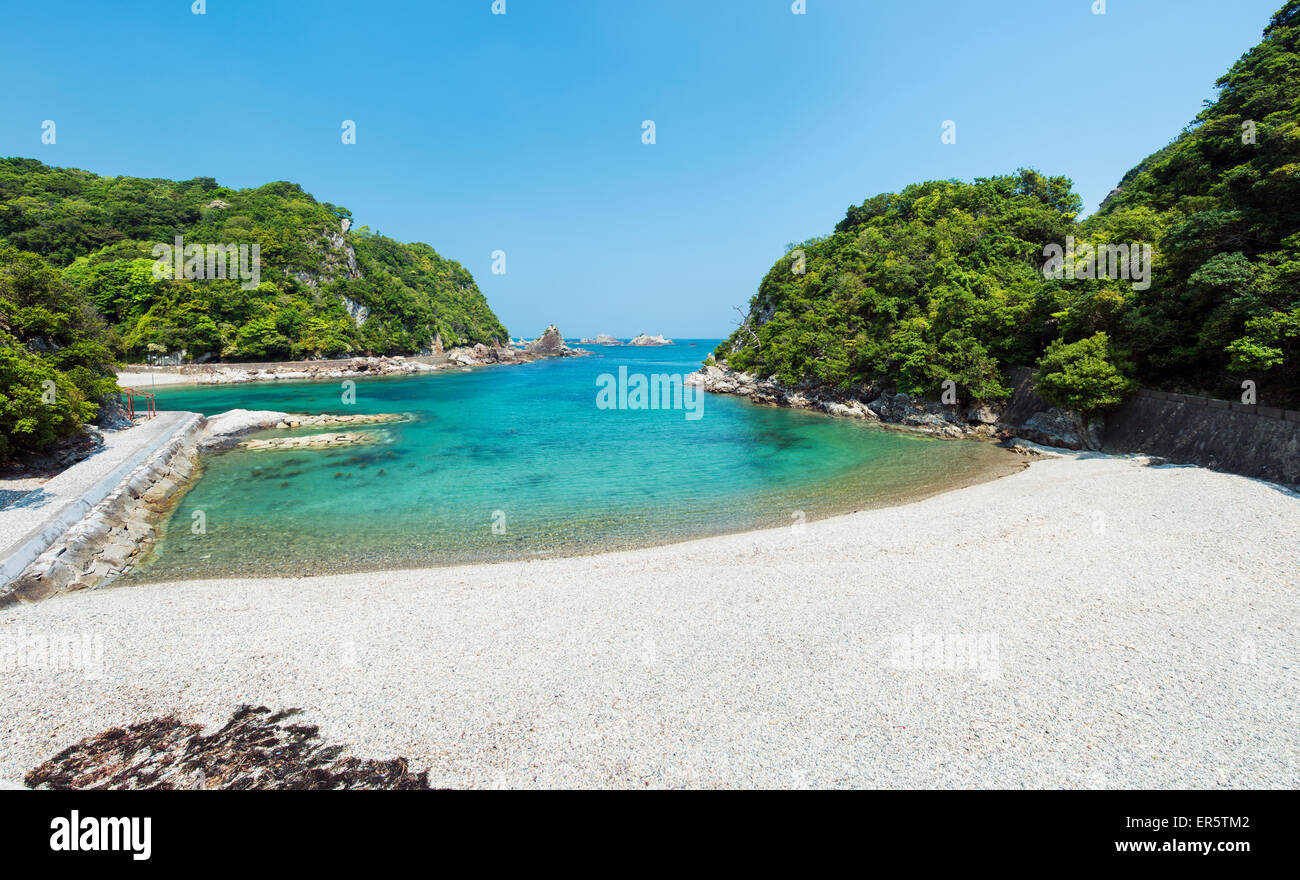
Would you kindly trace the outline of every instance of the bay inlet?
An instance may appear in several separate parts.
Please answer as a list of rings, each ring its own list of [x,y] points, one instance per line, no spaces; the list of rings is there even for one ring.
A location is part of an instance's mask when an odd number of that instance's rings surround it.
[[[674,345],[649,348],[590,346],[594,356],[509,367],[357,381],[354,403],[346,403],[339,382],[270,382],[158,389],[158,406],[212,415],[236,408],[304,413],[409,413],[410,421],[383,427],[375,444],[337,449],[287,450],[232,449],[204,456],[204,473],[163,526],[159,544],[128,581],[149,581],[230,576],[296,575],[570,555],[632,548],[713,535],[784,526],[797,529],[806,521],[866,508],[900,503],[1010,473],[1020,467],[1020,458],[986,441],[947,441],[814,413],[759,406],[725,395],[710,395],[699,419],[685,419],[681,410],[601,407],[597,398],[602,374],[689,374],[717,340],[683,340]]]

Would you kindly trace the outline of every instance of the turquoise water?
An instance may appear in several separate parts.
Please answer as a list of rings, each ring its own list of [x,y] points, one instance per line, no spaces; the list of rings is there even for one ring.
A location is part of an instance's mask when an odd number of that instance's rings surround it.
[[[563,555],[628,547],[778,525],[914,498],[1005,473],[1015,467],[1015,456],[986,442],[943,441],[822,415],[754,405],[733,397],[703,394],[702,417],[692,421],[683,409],[637,410],[597,408],[597,377],[626,365],[629,373],[692,373],[717,341],[652,348],[588,346],[594,356],[408,377],[356,380],[356,403],[345,406],[339,381],[158,388],[158,407],[213,414],[238,407],[308,413],[412,413],[409,423],[376,427],[384,442],[370,446],[309,451],[226,451],[206,456],[203,475],[165,525],[155,553],[133,577],[150,580],[233,575],[293,574]],[[192,534],[196,510],[206,519],[206,534]]]

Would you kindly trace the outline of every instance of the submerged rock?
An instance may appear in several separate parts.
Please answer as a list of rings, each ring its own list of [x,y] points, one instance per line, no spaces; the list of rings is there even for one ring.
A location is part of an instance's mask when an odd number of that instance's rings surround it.
[[[409,414],[399,413],[359,414],[322,414],[314,415],[296,414],[274,411],[258,411],[235,409],[211,417],[208,421],[208,427],[199,445],[200,450],[207,451],[238,445],[248,445],[237,442],[239,437],[252,431],[268,429],[290,429],[313,427],[389,424],[410,419]],[[283,444],[287,447],[296,444]]]

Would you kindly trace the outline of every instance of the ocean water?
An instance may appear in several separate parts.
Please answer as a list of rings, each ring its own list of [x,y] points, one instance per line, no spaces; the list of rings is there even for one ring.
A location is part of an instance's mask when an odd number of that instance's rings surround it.
[[[672,346],[648,348],[586,346],[594,356],[415,376],[356,380],[354,404],[344,404],[342,382],[276,382],[157,389],[158,407],[213,414],[237,407],[309,413],[411,413],[410,422],[376,428],[384,442],[345,449],[274,451],[229,450],[205,456],[202,476],[163,526],[156,549],[129,579],[156,580],[235,575],[289,575],[564,555],[633,547],[763,527],[788,526],[843,512],[905,501],[1008,473],[1018,467],[1016,456],[987,442],[939,440],[846,419],[757,405],[729,396],[703,394],[699,419],[682,409],[602,409],[596,404],[601,374],[689,374],[718,342],[686,339]],[[200,512],[207,532],[193,533]]]

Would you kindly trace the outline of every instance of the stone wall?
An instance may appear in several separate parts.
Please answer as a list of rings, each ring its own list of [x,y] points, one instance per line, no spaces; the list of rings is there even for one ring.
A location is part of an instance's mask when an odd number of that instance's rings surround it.
[[[1142,452],[1182,463],[1189,463],[1294,486],[1300,485],[1300,412],[1186,395],[1143,390],[1106,416],[1104,450],[1108,452]]]
[[[1102,451],[1115,454],[1143,453],[1178,463],[1193,464],[1289,485],[1300,486],[1300,412],[1181,394],[1153,391],[1143,389],[1105,416]],[[1049,408],[1033,391],[1033,371],[1023,368],[1012,371],[1013,395],[1002,415],[1003,422],[1023,426],[1036,413]]]

